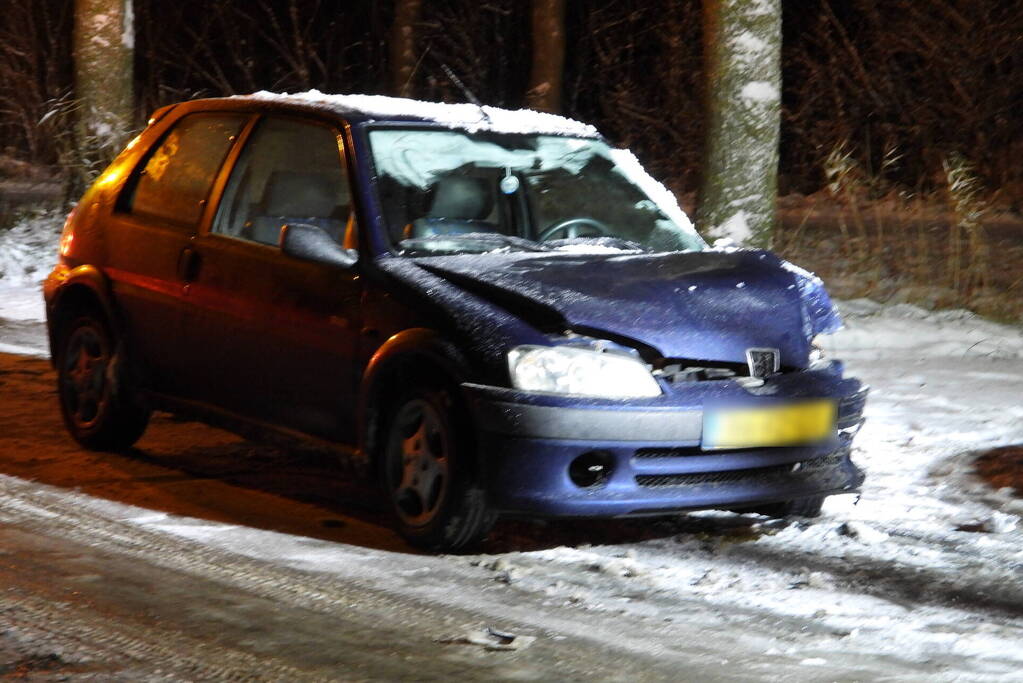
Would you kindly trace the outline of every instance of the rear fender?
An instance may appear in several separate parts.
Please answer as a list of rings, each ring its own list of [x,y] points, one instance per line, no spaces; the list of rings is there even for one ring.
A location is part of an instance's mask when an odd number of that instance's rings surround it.
[[[51,274],[45,286],[47,302],[47,327],[51,361],[55,358],[60,328],[74,312],[90,307],[99,310],[104,316],[116,339],[122,339],[123,324],[112,303],[112,293],[108,278],[97,267],[90,265],[83,265],[66,271],[58,270]]]

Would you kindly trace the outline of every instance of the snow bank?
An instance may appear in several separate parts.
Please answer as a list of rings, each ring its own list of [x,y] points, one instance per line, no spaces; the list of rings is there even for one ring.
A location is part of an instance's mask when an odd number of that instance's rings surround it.
[[[26,322],[41,322],[45,320],[44,307],[41,291],[41,282],[57,262],[57,247],[65,215],[63,211],[53,209],[34,211],[23,216],[11,229],[0,231],[0,343],[3,339],[3,321]],[[41,353],[40,349],[27,349],[20,345],[6,344],[5,349],[12,352],[22,353],[26,352]]]
[[[63,223],[66,217],[63,211],[55,210],[38,210],[25,215],[9,230],[0,230],[0,291],[12,288],[38,285],[57,262],[57,247]]]
[[[970,357],[1000,359],[1023,359],[1023,329],[989,321],[971,312],[961,309],[938,311],[929,311],[910,304],[883,305],[866,299],[859,299],[841,303],[839,308],[847,327],[842,338],[843,350],[865,356],[881,357],[890,355],[893,350],[910,351],[917,357],[935,358],[945,356],[961,359]]]

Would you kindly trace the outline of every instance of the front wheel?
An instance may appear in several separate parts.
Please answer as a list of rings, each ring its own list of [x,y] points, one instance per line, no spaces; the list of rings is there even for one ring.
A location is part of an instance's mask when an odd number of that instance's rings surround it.
[[[383,443],[382,482],[398,522],[399,531],[413,545],[433,551],[454,551],[483,540],[497,517],[487,506],[485,495],[477,480],[470,446],[469,425],[456,417],[465,414],[454,410],[455,398],[445,389],[422,387],[407,392],[392,405]]]
[[[142,404],[128,379],[122,352],[118,349],[105,321],[95,314],[86,314],[74,320],[62,335],[57,353],[58,393],[64,422],[71,436],[81,445],[92,450],[122,450],[134,444],[143,433],[149,421],[150,411]]]

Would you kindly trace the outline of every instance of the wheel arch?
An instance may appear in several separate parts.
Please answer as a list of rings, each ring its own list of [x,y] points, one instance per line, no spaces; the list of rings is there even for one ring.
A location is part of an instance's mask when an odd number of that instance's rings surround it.
[[[460,384],[471,377],[471,365],[459,348],[437,331],[429,328],[410,328],[391,336],[372,356],[363,375],[360,387],[357,414],[359,452],[372,466],[382,429],[381,408],[396,399],[409,382],[430,379],[446,383],[463,400]]]
[[[51,363],[55,362],[62,328],[74,317],[76,312],[87,310],[95,310],[103,315],[115,338],[120,339],[123,331],[122,324],[112,304],[110,283],[106,276],[97,268],[91,265],[84,265],[71,270],[60,284],[48,305],[48,340],[50,351]]]

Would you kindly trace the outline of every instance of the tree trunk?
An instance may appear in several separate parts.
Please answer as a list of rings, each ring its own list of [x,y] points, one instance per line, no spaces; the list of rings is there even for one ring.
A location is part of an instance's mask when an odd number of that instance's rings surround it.
[[[411,91],[411,82],[415,72],[417,61],[415,41],[416,32],[415,25],[418,20],[422,3],[421,0],[396,0],[395,16],[391,31],[390,51],[391,85],[392,92],[399,96],[408,96]]]
[[[775,217],[780,125],[781,61],[781,0],[704,0],[704,32],[706,129],[702,188],[698,216],[700,229],[709,237],[725,237],[754,246],[770,246]]]
[[[562,85],[565,50],[565,0],[533,0],[532,11],[532,65],[529,89],[527,93],[527,107],[541,111],[559,113],[561,108]]]
[[[78,106],[76,131],[78,152],[81,158],[84,180],[95,174],[123,145],[131,134],[134,123],[133,57],[134,51],[134,33],[133,0],[75,0],[73,48],[75,96]]]

